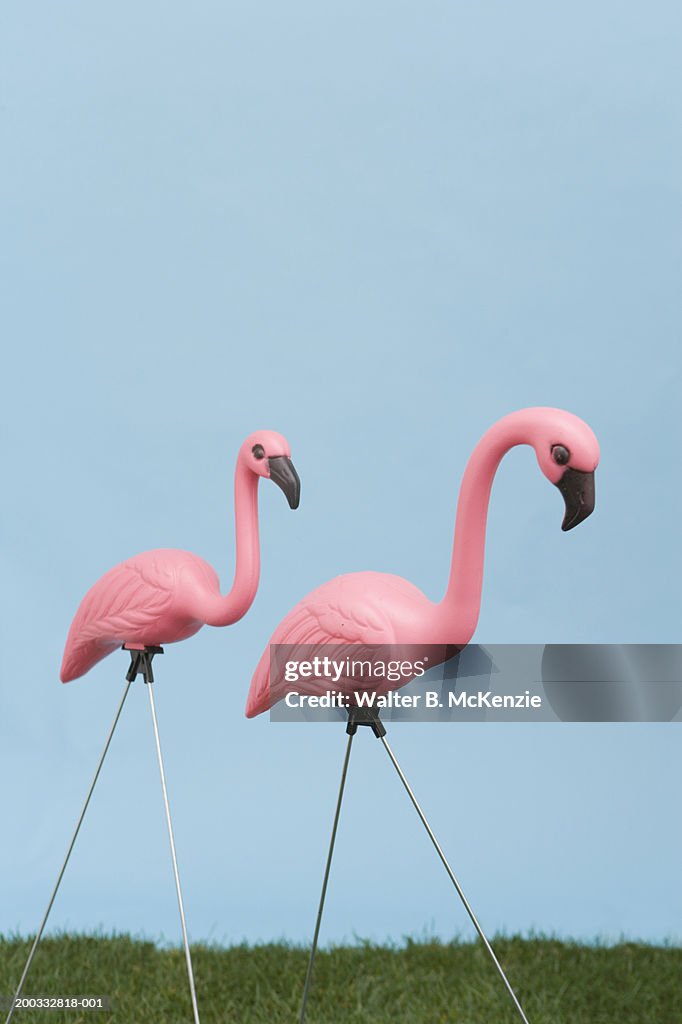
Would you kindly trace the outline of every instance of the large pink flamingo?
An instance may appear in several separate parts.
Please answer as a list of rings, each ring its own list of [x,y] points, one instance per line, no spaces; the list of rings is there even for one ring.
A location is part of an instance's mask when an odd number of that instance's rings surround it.
[[[214,569],[200,557],[189,552],[172,549],[156,549],[134,556],[111,569],[95,583],[82,600],[68,634],[60,674],[62,682],[68,682],[84,674],[104,657],[123,645],[134,647],[154,646],[183,640],[195,634],[203,625],[226,626],[238,621],[251,607],[258,587],[260,567],[257,494],[260,477],[272,479],[284,492],[292,508],[298,508],[300,481],[291,461],[289,443],[280,435],[271,431],[259,431],[247,438],[239,451],[235,474],[236,567],[233,585],[228,594],[221,596],[219,579]]]
[[[313,590],[286,615],[273,634],[254,673],[247,700],[246,715],[251,718],[269,709],[291,690],[306,692],[306,682],[287,683],[282,677],[270,678],[270,645],[340,645],[365,644],[438,645],[461,648],[471,640],[479,615],[483,577],[484,547],[488,506],[493,479],[502,457],[513,447],[524,443],[533,446],[542,473],[563,493],[566,509],[561,529],[570,530],[590,515],[594,507],[594,472],[599,460],[599,443],[590,428],[580,418],[558,408],[528,408],[505,416],[486,432],[469,458],[460,489],[450,574],[445,596],[439,603],[431,601],[412,583],[399,576],[368,571],[338,576]]]
[[[310,656],[310,645],[320,645],[323,652],[360,644],[366,649],[378,645],[435,645],[444,651],[463,648],[472,637],[478,619],[482,587],[486,521],[492,483],[501,458],[515,445],[526,444],[533,446],[542,473],[560,490],[566,504],[562,530],[570,530],[590,515],[594,507],[594,472],[599,460],[599,445],[591,429],[577,416],[555,408],[529,408],[507,415],[486,432],[475,448],[464,472],[458,503],[450,575],[445,595],[440,602],[432,602],[412,583],[398,576],[373,572],[362,572],[339,576],[315,589],[288,613],[273,633],[252,678],[245,714],[251,718],[269,709],[290,691],[309,693],[329,688],[329,682],[313,679],[288,682],[279,670],[271,677],[270,645],[288,645],[286,659],[296,660],[296,647],[306,648],[304,659]],[[385,737],[385,730],[376,713],[363,716],[362,710],[350,708],[347,730],[349,734],[300,1013],[300,1024],[304,1022],[323,909],[353,737],[359,724],[370,725],[386,750],[448,874],[496,968],[522,1020],[528,1024],[525,1013],[405,777]],[[334,683],[334,690],[351,697],[358,684],[352,677]],[[383,690],[396,688],[403,683],[384,683]]]

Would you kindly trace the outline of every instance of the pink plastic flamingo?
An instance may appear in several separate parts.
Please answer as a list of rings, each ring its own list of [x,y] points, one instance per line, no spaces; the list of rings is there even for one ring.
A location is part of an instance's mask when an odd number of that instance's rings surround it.
[[[299,507],[300,481],[291,461],[289,444],[280,434],[270,431],[259,431],[247,438],[238,454],[235,476],[236,567],[233,585],[228,595],[221,595],[218,575],[208,563],[193,553],[172,549],[151,550],[128,559],[107,572],[86,594],[71,625],[66,644],[60,675],[62,682],[68,682],[84,674],[100,660],[124,644],[136,647],[159,645],[183,640],[195,634],[203,625],[226,626],[239,620],[250,608],[258,588],[260,565],[257,494],[260,477],[272,479],[283,491],[292,509]]]
[[[450,577],[444,598],[438,603],[432,602],[414,584],[398,576],[373,572],[361,572],[336,577],[311,592],[285,616],[270,639],[270,645],[383,645],[387,644],[465,646],[471,638],[478,620],[482,587],[486,520],[493,477],[504,454],[517,444],[533,445],[541,471],[562,493],[567,508],[561,529],[570,530],[590,515],[594,507],[594,472],[599,460],[599,445],[591,429],[579,417],[555,408],[527,408],[504,417],[488,430],[475,448],[466,467],[459,496]],[[265,650],[253,676],[246,707],[247,718],[268,710],[291,690],[309,692],[316,682],[289,684],[279,677],[271,681],[269,646]],[[349,693],[354,685],[351,681],[334,688]]]
[[[223,626],[235,622],[249,610],[257,591],[260,567],[257,498],[259,477],[271,478],[284,492],[292,509],[299,506],[300,482],[290,459],[289,442],[273,431],[261,431],[249,436],[239,450],[235,474],[236,567],[232,590],[222,597],[217,573],[204,560],[188,552],[170,549],[152,550],[133,557],[110,570],[87,592],[70,627],[60,673],[63,683],[78,678],[115,649],[125,645],[132,655],[123,693],[43,918],[35,935],[5,1024],[10,1024],[24,986],[120,718],[130,687],[140,673],[144,678],[150,706],[181,926],[194,1023],[201,1024],[181,886],[154,695],[152,658],[162,651],[161,645],[187,639],[205,624]]]

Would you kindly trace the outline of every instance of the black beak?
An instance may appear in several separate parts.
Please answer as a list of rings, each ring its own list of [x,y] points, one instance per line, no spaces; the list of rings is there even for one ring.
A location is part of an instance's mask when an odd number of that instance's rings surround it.
[[[565,515],[562,525],[562,530],[567,531],[573,528],[583,521],[593,512],[595,505],[595,489],[594,472],[584,472],[568,468],[556,485],[564,497],[566,509]]]
[[[287,499],[291,509],[298,508],[300,497],[300,479],[290,459],[285,456],[269,457],[270,479],[280,487]]]

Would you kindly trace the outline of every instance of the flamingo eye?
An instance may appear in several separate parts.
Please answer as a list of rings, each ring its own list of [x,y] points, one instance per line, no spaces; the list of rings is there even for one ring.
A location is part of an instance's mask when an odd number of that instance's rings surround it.
[[[252,448],[252,453],[254,457],[258,460],[262,460],[265,456],[265,452],[264,447],[260,444],[255,444]]]
[[[557,464],[562,465],[566,465],[570,458],[570,451],[565,447],[561,445],[554,445],[551,450],[552,457]]]

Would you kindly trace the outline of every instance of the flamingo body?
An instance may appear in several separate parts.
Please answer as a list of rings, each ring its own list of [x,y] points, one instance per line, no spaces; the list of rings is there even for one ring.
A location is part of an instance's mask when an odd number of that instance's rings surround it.
[[[302,682],[288,683],[280,675],[270,680],[270,645],[292,645],[288,657],[298,658],[294,647],[312,645],[348,647],[348,645],[439,644],[443,642],[442,618],[433,612],[438,608],[413,583],[397,575],[366,571],[336,577],[313,590],[286,615],[273,634],[254,673],[247,700],[246,717],[253,717],[267,710],[291,691],[307,692]],[[356,685],[352,680],[340,680],[337,689],[341,692],[351,692]]]
[[[199,631],[206,620],[201,616],[208,597],[220,598],[220,582],[215,570],[205,560],[189,552],[172,549],[155,549],[135,556],[117,565],[102,576],[85,595],[72,622],[67,639],[60,674],[61,682],[68,682],[83,675],[98,662],[122,644],[163,645],[187,639]]]

